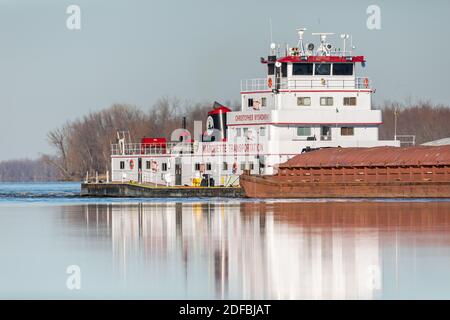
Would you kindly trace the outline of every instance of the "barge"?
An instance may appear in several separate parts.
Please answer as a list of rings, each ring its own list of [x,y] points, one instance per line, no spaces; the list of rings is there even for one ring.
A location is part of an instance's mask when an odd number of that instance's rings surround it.
[[[299,155],[280,165],[275,175],[256,175],[246,174],[241,176],[240,182],[246,197],[257,198],[450,198],[450,146],[442,146],[436,147],[420,146],[414,147],[336,148],[330,148],[318,150]]]

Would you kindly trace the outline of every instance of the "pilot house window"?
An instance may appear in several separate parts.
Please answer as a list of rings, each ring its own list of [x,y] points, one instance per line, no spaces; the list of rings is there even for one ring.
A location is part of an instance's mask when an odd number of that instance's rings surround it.
[[[315,64],[315,75],[330,75],[331,69],[331,64],[329,63],[321,63],[319,64]]]
[[[351,63],[334,63],[333,66],[333,75],[346,76],[348,75],[349,76],[353,75],[353,64]]]
[[[313,73],[313,64],[311,63],[294,63],[293,66],[293,75],[312,75]]]
[[[248,101],[248,107],[250,107],[248,108],[253,107],[253,98],[249,98]]]

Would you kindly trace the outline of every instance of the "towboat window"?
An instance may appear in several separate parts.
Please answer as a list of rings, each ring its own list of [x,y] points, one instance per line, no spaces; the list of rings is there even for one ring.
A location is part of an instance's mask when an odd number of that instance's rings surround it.
[[[293,66],[293,75],[313,75],[313,64],[311,63],[294,63]]]
[[[341,127],[341,136],[353,136],[354,134],[354,128],[352,127]]]
[[[261,107],[266,107],[267,105],[267,98],[266,97],[262,97],[261,100]]]
[[[120,169],[125,169],[125,162],[124,161],[120,161]]]
[[[248,128],[243,128],[243,134],[245,137],[248,136]]]
[[[195,163],[195,171],[200,171],[200,163]]]
[[[211,163],[206,163],[206,170],[209,171],[213,168],[212,167]]]
[[[227,162],[223,162],[222,169],[223,171],[227,171],[228,169],[228,163]]]
[[[241,128],[236,128],[236,137],[241,137]]]
[[[303,137],[307,136],[311,136],[311,127],[297,127],[297,136],[301,136]]]
[[[271,64],[268,64],[268,75],[274,75],[275,71],[275,67],[273,63],[269,63]]]
[[[320,64],[315,64],[315,75],[330,75],[331,69],[331,64],[329,63],[318,63]]]
[[[334,63],[333,66],[333,75],[353,75],[353,64],[351,63]]]
[[[333,104],[333,97],[321,97],[320,100],[320,105],[323,106],[332,106]]]
[[[343,104],[345,106],[356,106],[356,97],[344,97]]]
[[[300,106],[310,106],[311,104],[311,98],[309,97],[297,97],[297,105]]]
[[[146,168],[147,170],[151,169],[151,162],[150,161],[146,161]]]
[[[162,171],[167,171],[167,163],[162,163]]]
[[[282,63],[281,70],[281,76],[283,77],[287,77],[287,63]]]
[[[250,107],[248,108],[253,107],[253,98],[249,98],[248,101],[248,107]]]
[[[260,127],[259,132],[259,136],[263,137],[264,136],[266,135],[266,128],[264,127]]]

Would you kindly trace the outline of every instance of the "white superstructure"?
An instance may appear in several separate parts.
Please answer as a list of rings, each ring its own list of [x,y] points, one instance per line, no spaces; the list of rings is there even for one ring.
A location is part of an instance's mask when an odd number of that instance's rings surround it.
[[[358,64],[365,64],[365,57],[352,55],[352,46],[347,43],[349,35],[341,35],[343,50],[337,48],[328,42],[331,33],[317,33],[320,42],[317,46],[312,43],[304,45],[304,29],[298,29],[299,39],[297,46],[281,49],[275,44],[271,44],[269,57],[260,59],[266,68],[266,77],[241,81],[241,109],[236,112],[218,104],[207,116],[205,132],[202,128],[193,134],[184,129],[176,130],[168,143],[164,138],[143,138],[140,143],[132,144],[122,140],[112,146],[112,181],[132,181],[168,185],[195,185],[204,174],[210,175],[216,186],[237,184],[239,175],[245,170],[261,174],[273,174],[277,165],[300,153],[316,148],[331,147],[353,147],[400,146],[400,141],[379,141],[378,128],[382,121],[381,111],[372,109],[372,95],[374,91],[368,78],[355,75]],[[280,50],[286,51],[280,56]]]

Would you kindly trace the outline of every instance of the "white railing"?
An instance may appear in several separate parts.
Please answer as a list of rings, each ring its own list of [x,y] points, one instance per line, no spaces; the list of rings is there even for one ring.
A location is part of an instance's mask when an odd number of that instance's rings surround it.
[[[147,144],[137,143],[115,144],[111,144],[111,155],[149,155],[172,154],[179,154],[183,153],[186,154],[193,153],[197,152],[198,148],[198,143],[193,143],[182,142],[178,143],[155,143]]]
[[[278,83],[273,82],[271,87],[268,86],[268,78],[263,78],[247,79],[241,80],[241,92],[246,92],[267,90],[271,90],[279,87],[279,89],[283,90],[306,89],[314,88],[319,89],[369,89],[371,84],[369,78],[363,77],[358,77],[353,79],[347,80],[328,79],[324,78],[316,79],[281,79],[277,79]]]

